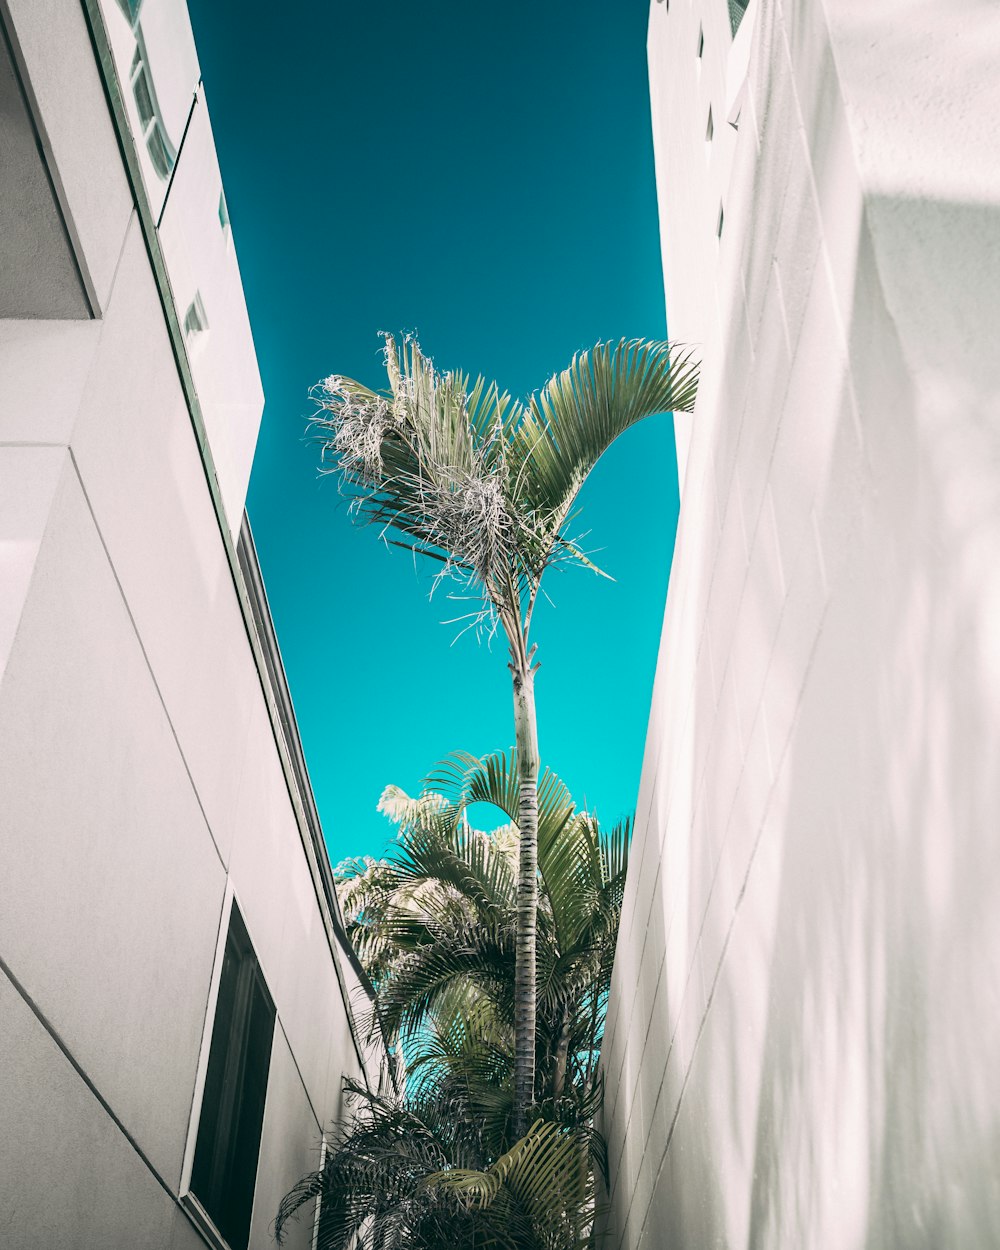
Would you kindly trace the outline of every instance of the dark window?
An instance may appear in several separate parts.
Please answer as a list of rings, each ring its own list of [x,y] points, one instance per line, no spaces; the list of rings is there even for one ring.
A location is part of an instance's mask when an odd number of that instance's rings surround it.
[[[137,44],[130,71],[130,79],[141,126],[141,137],[144,141],[157,174],[164,180],[168,177],[176,162],[176,152],[167,135],[160,112],[153,83],[148,71],[147,55],[141,30],[137,26],[135,33]]]
[[[194,298],[186,311],[183,323],[183,331],[186,338],[191,342],[208,329],[208,320],[200,293],[196,292]]]
[[[233,1250],[245,1250],[248,1244],[275,1017],[275,1011],[239,911],[234,902],[226,944],[190,1188]]]
[[[745,11],[748,6],[749,0],[728,0],[728,5],[731,28],[734,37],[742,21]]]

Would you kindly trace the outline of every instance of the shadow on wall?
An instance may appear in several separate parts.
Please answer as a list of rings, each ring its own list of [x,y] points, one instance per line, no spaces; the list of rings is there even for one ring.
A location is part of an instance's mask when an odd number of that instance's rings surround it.
[[[816,645],[789,746],[784,850],[773,959],[766,976],[770,986],[753,1162],[749,1246],[832,1246],[940,1250],[941,1246],[990,1247],[1000,1244],[1000,1092],[995,1057],[1000,1051],[1000,866],[995,831],[1000,794],[1000,439],[997,426],[1000,356],[983,342],[994,319],[1000,260],[986,240],[1000,237],[995,208],[882,199],[868,204],[852,312],[852,379],[860,410],[863,460],[826,483],[816,509],[820,536],[850,541]],[[968,302],[943,308],[933,302],[948,291],[969,291]]]

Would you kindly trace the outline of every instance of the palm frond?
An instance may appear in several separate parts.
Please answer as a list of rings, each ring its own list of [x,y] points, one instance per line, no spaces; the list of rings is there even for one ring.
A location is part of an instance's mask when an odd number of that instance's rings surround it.
[[[440,762],[424,781],[423,794],[437,793],[442,796],[458,816],[474,803],[488,804],[503,812],[515,826],[519,816],[519,795],[517,752],[513,748],[508,752],[496,752],[481,758],[457,751]],[[537,790],[539,838],[554,842],[571,817],[574,807],[569,791],[556,774],[546,767],[539,778]]]
[[[513,475],[510,488],[513,511],[536,518],[536,528],[545,539],[525,554],[527,572],[538,579],[558,547],[571,558],[583,555],[575,541],[562,530],[574,501],[589,472],[616,438],[640,420],[658,413],[694,410],[699,372],[693,350],[665,343],[622,339],[616,343],[603,343],[575,355],[569,367],[556,375],[531,400],[513,438],[508,460]]]
[[[486,608],[512,609],[510,574],[520,526],[505,496],[507,432],[518,408],[495,384],[458,373],[440,373],[411,338],[399,345],[390,334],[385,337],[385,361],[391,389],[380,394],[351,379],[332,375],[314,390],[319,407],[311,427],[322,446],[323,470],[337,473],[358,517],[383,529],[390,527],[405,537],[401,545],[437,559],[446,573],[484,593]]]
[[[512,1208],[523,1213],[524,1221],[541,1240],[567,1247],[579,1246],[593,1218],[593,1186],[587,1135],[555,1123],[539,1120],[494,1163],[485,1169],[453,1168],[430,1175],[424,1184],[429,1188],[458,1195],[480,1212],[491,1212],[505,1198],[504,1215],[508,1217]]]
[[[514,945],[510,926],[489,928],[478,922],[471,926],[437,934],[435,939],[403,953],[396,962],[391,975],[379,991],[380,1010],[389,1036],[413,1037],[421,1031],[428,1016],[456,985],[470,983],[489,998],[502,1018],[511,1015],[513,1010],[513,988],[510,979]]]
[[[337,473],[359,519],[396,532],[394,543],[429,557],[441,565],[437,578],[451,576],[482,598],[480,608],[472,613],[472,625],[502,625],[511,639],[524,628],[543,571],[554,560],[568,559],[600,572],[567,528],[575,497],[597,460],[619,435],[649,414],[693,410],[699,370],[691,349],[638,339],[599,344],[581,353],[524,405],[514,401],[494,383],[459,373],[439,372],[411,338],[399,344],[387,334],[384,353],[390,389],[379,393],[347,377],[330,376],[313,389],[319,407],[311,428],[322,445],[321,471]]]
[[[616,343],[601,343],[574,356],[568,368],[554,375],[531,401],[515,435],[510,460],[518,469],[516,497],[534,511],[551,512],[562,510],[567,497],[576,494],[585,476],[616,437],[645,417],[659,413],[694,410],[699,372],[693,350],[663,342],[621,340]]]

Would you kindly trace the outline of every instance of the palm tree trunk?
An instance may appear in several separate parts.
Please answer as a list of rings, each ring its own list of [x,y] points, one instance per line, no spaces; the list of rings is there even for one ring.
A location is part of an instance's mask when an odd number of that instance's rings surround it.
[[[538,854],[538,815],[537,792],[539,764],[533,669],[523,649],[512,665],[516,745],[518,756],[520,850],[518,879],[515,984],[515,1052],[514,1135],[519,1138],[525,1132],[528,1111],[534,1100],[536,1010],[536,931],[538,900],[537,860]]]
[[[584,1093],[585,1097],[589,1096],[592,1088],[596,1065],[599,1061],[600,1052],[595,1043],[600,996],[599,990],[596,985],[592,991],[590,1028],[588,1040],[589,1046],[589,1053],[587,1063],[587,1072],[584,1084]],[[603,984],[603,977],[599,977],[597,985]]]
[[[568,1049],[570,1037],[570,1020],[568,1011],[564,1008],[562,1013],[555,1054],[552,1084],[552,1096],[554,1100],[560,1099],[564,1093],[568,1058]]]

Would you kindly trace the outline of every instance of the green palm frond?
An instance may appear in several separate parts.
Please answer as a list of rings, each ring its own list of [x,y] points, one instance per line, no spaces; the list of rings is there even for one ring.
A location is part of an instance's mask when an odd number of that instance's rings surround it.
[[[628,865],[628,860],[633,824],[632,818],[625,818],[615,824],[609,834],[602,839],[602,856],[604,877],[607,887],[614,890],[623,889]]]
[[[438,763],[415,800],[392,786],[384,792],[381,808],[401,824],[388,860],[364,862],[361,881],[350,882],[349,930],[378,989],[383,1028],[403,1046],[408,1070],[418,1063],[424,1081],[445,1070],[422,1045],[428,1037],[447,1035],[454,1024],[454,1005],[486,1012],[502,1048],[509,1044],[513,1005],[510,989],[514,954],[517,845],[516,829],[491,835],[473,829],[467,818],[472,803],[490,803],[510,818],[518,813],[518,759],[513,751],[481,757],[457,752]],[[539,786],[539,865],[541,904],[537,919],[538,1051],[542,1086],[552,1077],[557,1050],[565,1049],[569,1074],[592,1071],[603,1027],[604,1007],[624,884],[630,826],[626,820],[605,834],[592,814],[576,812],[565,785],[547,770]]]
[[[406,1050],[407,1083],[409,1092],[419,1098],[433,1096],[436,1092],[449,1093],[464,1103],[469,1112],[482,1126],[485,1140],[499,1142],[507,1140],[513,1109],[513,1035],[511,1030],[497,1027],[498,1021],[494,1005],[471,986],[456,986],[451,999],[440,1001],[426,1028],[414,1037]]]
[[[697,392],[698,367],[692,350],[666,343],[622,339],[616,343],[603,343],[575,355],[569,367],[556,375],[533,397],[512,441],[509,462],[514,473],[512,495],[518,506],[541,516],[564,518],[585,478],[614,440],[637,422],[653,414],[693,410]]]
[[[384,336],[389,390],[380,393],[352,380],[333,375],[314,390],[320,408],[311,425],[322,445],[323,471],[337,472],[359,518],[402,536],[393,542],[432,558],[448,573],[483,596],[483,608],[474,618],[500,620],[512,641],[524,628],[543,571],[554,560],[570,559],[599,572],[566,529],[579,488],[603,453],[620,434],[648,415],[694,409],[699,370],[692,350],[644,340],[619,340],[581,352],[524,405],[483,378],[438,371],[414,341]]]
[[[391,390],[380,394],[350,379],[334,376],[319,384],[314,393],[320,406],[311,428],[323,446],[323,471],[337,472],[359,518],[403,535],[400,544],[443,563],[444,571],[482,590],[489,604],[513,611],[516,588],[509,583],[521,523],[510,511],[503,489],[509,428],[518,421],[520,408],[494,384],[458,373],[439,373],[413,340],[405,339],[400,346],[387,334],[384,351]]]
[[[578,813],[555,835],[540,827],[538,851],[540,872],[545,891],[550,900],[560,948],[564,953],[574,948],[589,917],[594,903],[595,886],[600,882],[600,867],[596,823],[584,813]]]
[[[471,828],[458,811],[442,806],[432,819],[405,826],[389,858],[397,888],[407,883],[414,885],[431,881],[467,899],[485,915],[508,904],[514,880],[514,868],[508,855],[487,835]]]
[[[424,781],[423,794],[440,794],[458,817],[474,803],[488,804],[503,812],[516,825],[519,813],[519,776],[516,750],[512,748],[509,752],[496,752],[481,758],[458,751],[441,760]],[[567,788],[555,773],[545,768],[538,782],[538,804],[539,842],[554,844],[572,816],[574,804]]]
[[[572,946],[588,917],[592,903],[591,883],[599,882],[602,871],[599,828],[593,818],[574,814],[574,805],[566,785],[549,769],[544,770],[538,784],[538,861],[543,891],[549,902],[560,948],[565,950]],[[457,752],[440,762],[424,782],[424,796],[439,795],[460,815],[473,803],[491,804],[516,822],[519,810],[519,774],[516,751],[497,753],[480,758]]]
[[[490,1213],[499,1206],[506,1219],[515,1210],[539,1240],[564,1247],[581,1246],[593,1218],[593,1185],[587,1135],[553,1122],[536,1121],[525,1135],[486,1169],[454,1168],[432,1174],[425,1181],[426,1187],[459,1196],[477,1211]]]
[[[350,1127],[330,1136],[324,1166],[304,1177],[280,1203],[274,1233],[280,1245],[294,1219],[310,1211],[312,1202],[320,1199],[317,1250],[346,1250],[359,1244],[379,1250],[432,1250],[469,1245],[514,1250],[582,1250],[594,1217],[594,1167],[604,1151],[600,1136],[577,1120],[538,1120],[524,1137],[498,1153],[483,1133],[483,1125],[460,1090],[439,1091],[403,1100],[370,1092],[355,1082],[345,1081],[345,1090],[355,1114]]]
[[[401,1250],[405,1247],[456,1244],[448,1238],[472,1236],[474,1221],[450,1195],[434,1195],[421,1184],[426,1176],[460,1161],[474,1166],[486,1161],[480,1129],[466,1113],[462,1102],[446,1095],[407,1101],[378,1095],[347,1079],[344,1087],[354,1114],[349,1126],[330,1138],[324,1167],[304,1177],[281,1202],[275,1223],[275,1237],[281,1243],[292,1220],[319,1197],[321,1202],[317,1250],[348,1250],[358,1244],[354,1239],[363,1233],[363,1245],[382,1250]]]
[[[540,838],[539,862],[559,930],[561,950],[589,959],[605,950],[616,934],[623,899],[631,830],[631,819],[618,822],[609,833],[603,833],[594,815],[579,812],[552,846],[543,849]]]
[[[390,976],[379,991],[380,1008],[385,1026],[391,1036],[412,1037],[420,1032],[427,1017],[456,984],[470,983],[489,998],[503,1019],[513,1015],[513,994],[510,979],[514,947],[512,927],[487,926],[477,922],[472,926],[439,933],[435,939],[403,953],[397,961]]]

